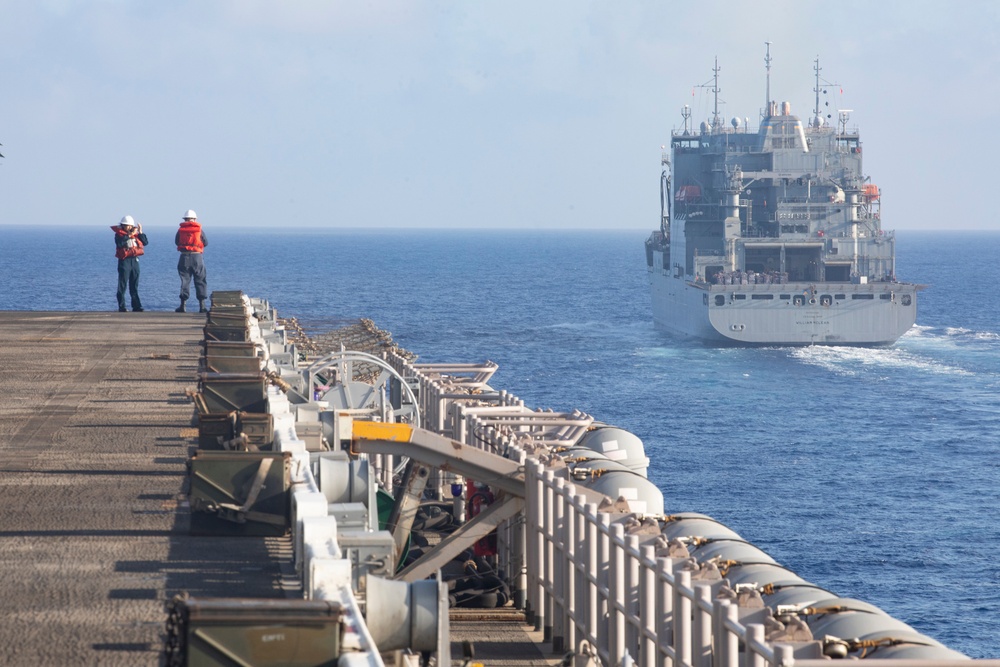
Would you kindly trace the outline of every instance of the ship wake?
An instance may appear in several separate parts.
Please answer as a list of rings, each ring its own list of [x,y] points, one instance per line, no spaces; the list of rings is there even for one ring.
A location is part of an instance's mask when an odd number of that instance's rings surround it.
[[[976,373],[941,361],[917,352],[899,347],[889,348],[873,348],[813,346],[789,350],[790,357],[806,364],[819,367],[842,376],[869,376],[876,373],[879,380],[889,380],[881,372],[901,371],[915,371],[921,373],[939,375],[972,376]]]

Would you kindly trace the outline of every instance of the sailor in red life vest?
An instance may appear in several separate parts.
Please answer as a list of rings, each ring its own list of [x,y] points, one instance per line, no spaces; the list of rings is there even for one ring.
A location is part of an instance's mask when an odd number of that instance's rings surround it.
[[[189,287],[192,278],[194,279],[196,295],[199,303],[199,312],[203,313],[208,312],[205,303],[207,296],[207,290],[206,271],[203,260],[203,251],[207,244],[207,240],[201,226],[197,221],[196,213],[192,210],[188,210],[185,214],[182,222],[175,236],[175,243],[180,254],[177,270],[181,279],[180,298],[180,305],[175,311],[181,313],[185,312],[185,303],[190,294]]]
[[[140,270],[138,257],[144,254],[144,246],[148,243],[147,236],[142,232],[141,224],[136,224],[132,216],[126,215],[121,220],[119,225],[110,227],[115,233],[116,256],[118,260],[118,276],[117,299],[119,312],[126,312],[125,293],[127,287],[131,300],[131,305],[133,312],[142,312],[143,310],[138,292],[138,285]]]

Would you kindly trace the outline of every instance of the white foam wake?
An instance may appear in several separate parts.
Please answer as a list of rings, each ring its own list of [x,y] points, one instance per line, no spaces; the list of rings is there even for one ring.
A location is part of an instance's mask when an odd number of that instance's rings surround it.
[[[976,373],[901,347],[883,348],[836,347],[814,346],[791,350],[790,357],[806,363],[820,367],[840,375],[851,376],[884,370],[901,369],[941,375],[972,376]]]

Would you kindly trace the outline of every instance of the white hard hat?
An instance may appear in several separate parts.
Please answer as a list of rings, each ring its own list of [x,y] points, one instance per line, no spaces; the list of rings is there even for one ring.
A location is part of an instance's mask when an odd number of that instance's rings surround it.
[[[120,222],[120,226],[135,226],[133,217],[129,215],[125,215]]]
[[[197,219],[197,216],[194,210],[187,210],[183,217],[183,219]]]

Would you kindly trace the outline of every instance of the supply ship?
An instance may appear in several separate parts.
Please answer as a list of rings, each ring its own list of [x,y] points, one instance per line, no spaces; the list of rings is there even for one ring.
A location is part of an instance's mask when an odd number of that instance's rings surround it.
[[[715,107],[711,118],[694,128],[689,105],[682,108],[683,128],[672,132],[669,155],[664,151],[661,181],[661,225],[645,242],[655,324],[673,333],[723,345],[891,345],[915,323],[919,285],[897,281],[895,267],[896,234],[881,227],[881,191],[862,170],[862,143],[857,129],[849,127],[850,109],[826,113],[820,97],[826,93],[818,58],[815,62],[815,106],[808,124],[792,113],[789,102],[778,104],[770,100],[770,52],[764,57],[767,68],[767,103],[757,132],[751,131],[748,117],[724,122],[719,111],[719,68],[717,60],[711,81]]]

